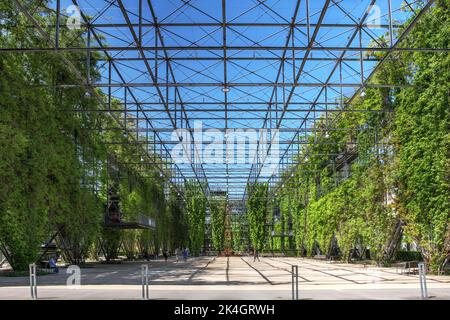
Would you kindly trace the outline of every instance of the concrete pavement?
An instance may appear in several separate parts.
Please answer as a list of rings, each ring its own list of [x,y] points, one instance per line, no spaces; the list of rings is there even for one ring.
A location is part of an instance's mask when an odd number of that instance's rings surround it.
[[[397,274],[395,268],[383,268],[353,264],[335,263],[299,258],[273,258],[261,257],[261,262],[255,261],[250,257],[218,257],[200,257],[177,263],[172,258],[167,264],[163,261],[149,261],[150,299],[204,299],[237,300],[243,299],[262,300],[284,300],[291,299],[291,265],[299,265],[299,289],[300,299],[420,299],[420,288],[418,275]],[[143,262],[126,262],[112,265],[98,264],[81,269],[81,287],[76,289],[66,286],[66,281],[70,274],[65,274],[65,269],[61,269],[59,274],[53,274],[38,277],[38,295],[40,299],[141,299],[141,274],[140,267]],[[28,277],[0,277],[0,299],[29,299]],[[450,299],[450,276],[429,276],[427,278],[429,295],[434,299]]]

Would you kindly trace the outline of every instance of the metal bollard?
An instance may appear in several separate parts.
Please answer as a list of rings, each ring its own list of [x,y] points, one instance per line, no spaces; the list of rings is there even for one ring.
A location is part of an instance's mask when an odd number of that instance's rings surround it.
[[[142,293],[142,299],[145,300],[149,300],[149,289],[148,270],[148,265],[141,265],[141,275]]]
[[[31,297],[33,300],[37,300],[37,280],[36,267],[36,263],[35,265],[34,263],[29,265],[29,271],[30,285],[30,289]]]
[[[298,283],[298,266],[296,265],[292,265],[291,276],[292,274],[292,300],[299,300]]]
[[[421,291],[421,295],[422,299],[428,299],[428,295],[426,279],[426,264],[424,263],[420,263],[418,264],[419,274],[419,278]]]

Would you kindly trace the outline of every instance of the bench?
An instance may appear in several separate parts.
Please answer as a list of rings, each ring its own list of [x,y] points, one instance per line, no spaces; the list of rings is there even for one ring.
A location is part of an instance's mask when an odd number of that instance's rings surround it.
[[[276,252],[271,254],[273,255],[271,256],[276,257],[285,257],[285,253],[280,252]]]
[[[59,268],[58,266],[54,267],[52,267],[49,260],[41,260],[39,263],[40,269],[45,272],[50,273],[57,273],[59,272]]]
[[[259,255],[262,257],[284,257],[286,256],[285,253],[281,252],[263,252],[263,253]]]
[[[314,260],[327,260],[327,256],[325,255],[316,255],[312,257]]]
[[[50,262],[47,260],[41,260],[39,264],[40,265],[40,269],[43,271],[48,273],[53,272],[53,270],[50,265]]]
[[[328,257],[330,258],[328,259],[330,263],[333,261],[338,261],[340,260],[340,256],[338,255],[333,255]]]
[[[396,273],[398,273],[399,269],[401,274],[405,273],[408,274],[413,273],[417,273],[418,271],[418,267],[419,261],[407,261],[403,262],[400,262],[393,265],[396,267]]]

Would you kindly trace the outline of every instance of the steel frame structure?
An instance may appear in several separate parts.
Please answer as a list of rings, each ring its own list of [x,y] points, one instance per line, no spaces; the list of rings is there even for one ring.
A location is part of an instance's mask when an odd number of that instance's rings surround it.
[[[95,97],[97,89],[101,89],[109,101],[103,110],[83,110],[83,112],[108,112],[120,125],[120,129],[132,137],[135,144],[147,147],[139,162],[157,168],[179,192],[188,178],[200,182],[206,196],[213,190],[224,190],[231,201],[245,200],[250,190],[246,187],[257,181],[269,181],[272,197],[285,182],[279,172],[309,165],[296,159],[310,135],[322,135],[325,131],[340,130],[328,122],[326,130],[315,129],[314,122],[332,113],[357,112],[389,112],[389,110],[347,110],[346,106],[367,87],[391,88],[398,85],[370,81],[373,75],[382,63],[396,53],[416,51],[429,52],[448,52],[449,48],[410,48],[402,46],[402,42],[419,19],[432,5],[434,1],[367,0],[356,3],[348,0],[295,1],[241,0],[238,4],[232,0],[197,1],[115,0],[55,0],[44,10],[54,18],[55,24],[41,25],[33,16],[33,9],[42,3],[13,0],[19,12],[27,18],[30,32],[37,32],[44,41],[32,47],[0,48],[0,53],[30,54],[50,51],[59,53],[78,78],[79,82],[57,84],[61,88],[83,87]],[[230,164],[228,160],[215,165],[196,160],[206,142],[198,142],[195,133],[195,121],[203,121],[205,129],[218,129],[225,133],[232,129],[266,129],[270,134],[269,147],[264,152],[269,154],[273,144],[272,132],[279,132],[281,153],[277,172],[268,175],[264,173],[265,159],[243,164]],[[61,31],[70,15],[62,9],[69,4],[79,7],[81,18],[78,34],[86,39],[86,46],[70,46],[70,39],[61,40]],[[170,139],[170,134],[177,129],[185,129],[194,143],[193,160],[184,165],[177,164],[170,151],[182,138]],[[87,66],[85,78],[65,57],[66,52],[81,52],[86,54],[86,66],[90,65],[92,52],[101,53],[98,65],[102,80],[93,83]],[[375,5],[386,8],[379,24],[368,20]],[[111,109],[112,99],[119,101],[120,109]],[[128,121],[135,121],[135,128],[127,127]],[[398,22],[398,16],[409,20]],[[256,149],[260,150],[259,140]]]

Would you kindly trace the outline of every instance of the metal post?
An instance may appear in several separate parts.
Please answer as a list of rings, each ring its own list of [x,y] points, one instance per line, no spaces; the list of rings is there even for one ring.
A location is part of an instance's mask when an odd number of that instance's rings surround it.
[[[108,84],[111,84],[112,82],[112,62],[111,58],[108,62]],[[108,107],[109,111],[111,110],[112,96],[112,91],[110,86],[108,89]],[[127,108],[126,101],[125,99],[125,106],[124,104],[125,109]],[[125,93],[127,89],[128,88],[125,88]]]
[[[425,263],[419,263],[418,266],[419,272],[419,276],[421,291],[421,295],[422,299],[428,299],[427,285],[426,282],[426,267]]]
[[[390,48],[394,47],[393,46],[393,24],[392,11],[392,7],[391,0],[388,0],[388,5],[389,23],[389,32],[390,44]]]
[[[139,142],[139,110],[136,110],[136,121],[135,125],[136,131],[136,141]],[[135,144],[138,145],[138,144],[139,143]]]
[[[128,103],[127,88],[125,88],[124,93],[124,125],[125,133],[127,133],[127,119]],[[111,77],[108,78],[111,79]]]
[[[339,81],[341,85],[340,88],[340,105],[341,111],[343,108],[343,89],[342,85],[343,81],[342,66],[342,59],[340,59],[339,62]]]
[[[158,33],[157,20],[156,18],[154,19],[155,25],[154,35],[155,37],[155,48],[154,55],[155,59],[154,64],[154,77],[157,84],[158,82]],[[144,58],[143,56],[142,58]]]
[[[29,265],[29,270],[30,286],[30,290],[31,298],[34,300],[38,299],[37,298],[37,284],[36,267],[36,263],[35,265],[34,263]]]
[[[178,118],[177,113],[177,92],[179,91],[175,90],[174,91],[174,100],[173,104],[174,108],[174,117],[175,129],[179,128],[177,126],[178,121],[177,123]],[[169,103],[168,100],[167,103]],[[181,114],[181,111],[180,112]]]
[[[278,121],[278,87],[276,87],[275,90],[275,125],[277,125]]]
[[[141,275],[142,293],[142,299],[145,300],[149,300],[149,289],[148,270],[148,265],[141,265]]]
[[[298,267],[297,265],[293,265],[291,266],[292,286],[292,300],[299,300],[298,283]]]
[[[139,0],[138,8],[139,12],[138,14],[139,18],[139,30],[138,28],[139,36],[139,47],[142,47],[142,16],[142,0]]]
[[[325,122],[326,134],[328,134],[328,89],[327,89],[328,87],[323,88],[325,89]]]
[[[283,111],[285,111],[287,107],[286,102],[285,77],[285,59],[283,59],[282,62],[282,80],[283,84],[282,89],[283,109]],[[276,125],[278,128],[278,118],[277,121]],[[280,126],[281,124],[281,118],[280,120]],[[272,137],[271,138],[272,140]]]
[[[296,300],[299,300],[299,293],[298,278],[298,266],[296,266]]]
[[[296,266],[293,265],[292,268],[292,273],[291,271],[292,275],[292,300],[296,300],[296,290],[295,283],[296,269],[295,271]]]
[[[295,83],[296,73],[296,69],[295,60],[296,62],[295,55],[295,48],[294,50],[295,44],[295,35],[294,30],[295,32],[294,24],[291,28],[292,38],[291,36],[292,48],[292,58],[293,76],[294,81]]]
[[[60,0],[57,0],[56,3],[56,23],[55,40],[55,48],[57,49],[59,48],[60,26]]]
[[[145,132],[147,145],[146,148],[146,152],[147,156],[149,154],[149,150],[150,146],[148,142],[149,142],[149,123],[148,121],[144,122],[146,123],[146,134]]]
[[[307,31],[308,45],[312,45],[310,43],[311,38],[310,33],[310,23],[309,6],[309,0],[307,0],[306,3],[306,13],[307,27]]]
[[[360,68],[361,84],[364,85],[365,78],[364,77],[364,64],[363,53],[361,50],[360,55]],[[362,46],[362,26],[361,24],[359,31],[359,44],[361,48]]]
[[[91,76],[90,72],[91,64],[91,51],[89,50],[91,45],[91,31],[89,23],[87,25],[87,41],[86,60],[86,74],[87,84],[89,85],[91,82]]]
[[[149,280],[148,269],[148,265],[146,265],[146,284],[145,282],[146,286],[146,295],[148,301],[150,299],[149,294]]]

